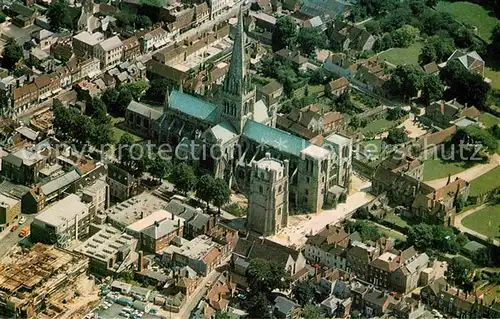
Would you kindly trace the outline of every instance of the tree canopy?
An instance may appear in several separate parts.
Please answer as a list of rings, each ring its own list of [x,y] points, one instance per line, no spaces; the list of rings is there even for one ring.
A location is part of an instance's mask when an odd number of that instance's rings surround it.
[[[302,306],[303,306],[309,303],[313,300],[315,291],[315,285],[311,282],[307,280],[302,280],[304,281],[300,281],[293,286],[292,290],[292,294],[296,301]]]
[[[363,241],[375,241],[382,237],[382,236],[376,227],[372,224],[367,221],[363,220],[358,220],[354,221],[350,220],[347,220],[344,225],[347,232],[351,233],[358,232],[360,235]]]
[[[393,96],[402,98],[407,100],[416,96],[417,96],[418,92],[423,88],[424,84],[424,75],[423,71],[412,65],[398,65],[394,71],[393,71],[391,79],[384,84],[385,89]]]
[[[455,47],[453,39],[447,37],[439,36],[434,36],[427,38],[421,50],[419,57],[419,63],[423,65],[432,62],[440,63],[447,60],[454,51]]]
[[[463,235],[455,235],[452,229],[441,225],[432,225],[421,223],[410,228],[407,234],[407,243],[422,251],[426,251],[432,249],[447,253],[457,253],[467,240]]]
[[[214,182],[212,188],[212,197],[213,203],[218,209],[218,210],[220,214],[221,207],[230,201],[230,190],[228,185],[227,182],[220,178],[216,178]]]
[[[424,84],[422,90],[422,99],[425,104],[429,104],[434,101],[442,99],[444,91],[444,86],[442,82],[439,77],[440,76],[434,75],[427,75],[424,79]]]
[[[12,70],[17,62],[23,58],[23,51],[22,47],[18,45],[14,39],[10,38],[7,41],[3,51],[2,66],[10,70]]]
[[[405,142],[408,141],[408,137],[406,133],[406,131],[404,127],[397,127],[389,130],[388,135],[385,141],[389,144],[400,144]]]
[[[180,163],[175,166],[171,175],[171,181],[174,185],[176,189],[184,194],[186,194],[193,189],[196,183],[196,176],[194,171],[192,167],[184,163]]]
[[[71,29],[72,27],[72,22],[68,4],[66,0],[57,0],[50,3],[46,15],[49,21],[50,25],[53,30],[58,31],[62,28]]]
[[[325,36],[321,29],[315,28],[301,28],[298,34],[297,43],[300,49],[301,53],[308,57],[316,53],[315,52],[316,48],[320,48],[325,46],[326,41]]]
[[[472,272],[476,267],[471,261],[462,257],[454,257],[448,264],[448,268],[445,274],[450,281],[456,285],[462,287],[466,285],[466,283],[470,282]]]
[[[261,292],[267,295],[277,288],[281,290],[289,288],[290,282],[290,277],[288,273],[286,273],[284,267],[275,261],[257,258],[255,258],[250,261],[246,275],[248,284],[251,292]]]
[[[292,49],[297,37],[297,26],[291,18],[287,16],[281,16],[276,22],[272,36],[272,46],[274,51],[277,51],[286,47]]]
[[[196,185],[196,196],[207,203],[207,211],[209,210],[209,206],[211,201],[213,200],[214,190],[215,180],[210,174],[206,174],[201,177],[198,181]]]

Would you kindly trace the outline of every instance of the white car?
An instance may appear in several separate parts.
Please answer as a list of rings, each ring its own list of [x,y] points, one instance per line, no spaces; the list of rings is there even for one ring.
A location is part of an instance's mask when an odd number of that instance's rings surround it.
[[[18,222],[19,225],[21,225],[25,223],[26,222],[26,218],[23,216],[21,216]]]

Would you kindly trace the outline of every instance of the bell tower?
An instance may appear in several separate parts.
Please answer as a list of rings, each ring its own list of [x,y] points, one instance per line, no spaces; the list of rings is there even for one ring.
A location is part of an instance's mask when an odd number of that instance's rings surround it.
[[[222,87],[219,98],[219,114],[221,118],[229,121],[234,127],[239,135],[242,133],[245,124],[248,119],[252,119],[254,110],[255,96],[255,89],[252,85],[249,77],[246,72],[245,55],[245,43],[246,39],[243,26],[243,18],[242,7],[239,8],[238,19],[232,52],[230,66]]]

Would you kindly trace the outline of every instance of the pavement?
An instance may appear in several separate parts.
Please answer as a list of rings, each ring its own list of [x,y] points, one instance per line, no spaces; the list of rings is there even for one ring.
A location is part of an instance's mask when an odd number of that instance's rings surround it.
[[[485,164],[478,164],[464,171],[457,174],[451,176],[452,181],[456,179],[457,177],[469,182],[487,173],[493,169],[500,165],[500,157],[497,153],[489,157],[490,158],[489,162]],[[444,187],[447,183],[448,177],[443,178],[425,182],[427,184],[435,188],[439,188]]]
[[[411,113],[410,112],[409,116],[410,117],[398,126],[399,127],[404,127],[406,131],[410,133],[407,135],[411,138],[417,138],[427,133],[427,131],[421,124],[419,127],[419,123],[417,123],[415,118],[415,114]]]
[[[354,180],[351,184],[356,184],[356,186],[347,198],[346,203],[338,204],[336,208],[327,209],[317,214],[297,215],[290,215],[288,226],[279,233],[273,236],[267,238],[285,246],[292,246],[298,249],[304,246],[307,239],[306,235],[314,235],[323,229],[326,225],[335,224],[343,220],[358,208],[375,199],[368,191],[372,183],[362,181],[353,175]]]

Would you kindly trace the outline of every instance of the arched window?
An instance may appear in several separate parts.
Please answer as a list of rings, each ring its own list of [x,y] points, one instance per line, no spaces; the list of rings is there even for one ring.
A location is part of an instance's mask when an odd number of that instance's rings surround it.
[[[280,185],[278,189],[278,192],[281,193],[282,191],[282,185]]]

